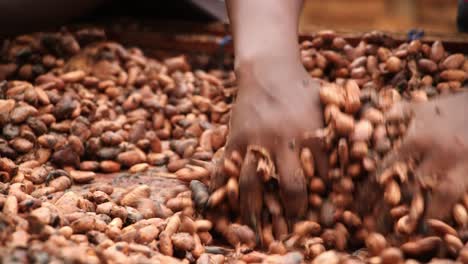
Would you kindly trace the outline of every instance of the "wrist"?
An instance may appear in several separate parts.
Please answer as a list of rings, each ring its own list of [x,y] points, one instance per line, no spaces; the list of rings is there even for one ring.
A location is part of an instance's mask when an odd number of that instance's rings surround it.
[[[259,52],[246,53],[235,57],[234,64],[235,69],[237,70],[245,68],[252,68],[250,67],[269,69],[267,68],[275,69],[287,67],[294,67],[301,66],[302,68],[302,63],[298,55],[294,54],[285,54],[270,52],[266,52],[263,51]]]
[[[299,49],[297,53],[289,51],[288,53],[263,50],[261,51],[245,51],[241,54],[235,56],[234,66],[237,77],[241,79],[259,78],[290,75],[289,79],[294,78],[298,78],[306,73],[300,57]]]
[[[317,81],[312,79],[305,69],[300,59],[288,57],[283,58],[267,56],[268,57],[258,56],[253,56],[246,60],[237,60],[235,70],[238,82],[239,94],[258,95],[256,96],[264,95],[271,97],[282,96],[283,93],[290,93],[293,89],[303,87],[320,87]]]
[[[261,46],[253,44],[249,45],[245,45],[236,48],[235,53],[235,59],[234,63],[236,68],[247,66],[247,67],[252,66],[262,65],[264,67],[269,66],[273,67],[277,67],[284,64],[289,65],[301,65],[300,51],[299,46],[297,42],[293,43],[282,43],[278,41],[274,44],[269,44],[266,47],[263,43]]]

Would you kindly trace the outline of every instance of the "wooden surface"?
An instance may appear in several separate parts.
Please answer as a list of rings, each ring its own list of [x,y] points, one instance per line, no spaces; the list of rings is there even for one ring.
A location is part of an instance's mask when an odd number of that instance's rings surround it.
[[[190,23],[171,21],[160,22],[154,21],[140,21],[137,23],[110,23],[111,26],[107,26],[110,38],[125,44],[138,46],[149,51],[154,50],[177,50],[183,53],[203,52],[210,53],[215,53],[220,51],[219,44],[224,36],[229,34],[227,26],[219,23],[204,24]],[[422,41],[430,42],[437,40],[443,40],[447,49],[453,52],[459,52],[468,53],[468,34],[462,34],[454,32],[428,32]],[[359,39],[362,34],[369,31],[362,31],[351,29],[337,29],[336,32],[354,43]],[[301,39],[307,39],[314,35],[317,31],[330,28],[313,25],[308,29],[301,29]],[[395,32],[385,31],[388,35],[397,40],[397,43],[407,40],[406,32]],[[225,49],[230,51],[230,45]]]
[[[351,31],[367,31],[376,29],[394,32],[406,32],[410,29],[415,28],[421,28],[431,33],[457,33],[456,23],[457,5],[457,0],[329,0],[325,1],[309,0],[305,0],[304,8],[301,19],[301,28],[302,32],[309,31],[317,27]]]

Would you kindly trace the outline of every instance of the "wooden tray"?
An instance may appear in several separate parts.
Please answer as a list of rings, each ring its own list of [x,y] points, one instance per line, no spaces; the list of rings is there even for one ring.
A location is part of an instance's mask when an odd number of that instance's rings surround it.
[[[125,21],[111,24],[105,22],[101,25],[106,28],[109,38],[120,42],[126,45],[137,46],[148,51],[165,50],[183,53],[192,53],[196,52],[212,54],[217,52],[221,49],[220,44],[225,36],[229,35],[229,26],[221,23],[203,24],[175,21],[140,21],[136,22]],[[459,52],[468,54],[468,34],[432,34],[424,36],[421,40],[426,43],[431,43],[436,40],[442,40],[446,49],[451,52]],[[348,40],[352,45],[356,45],[365,32],[355,32],[337,31],[338,34]],[[391,33],[383,32],[394,40],[395,45],[400,44],[408,40],[406,33]],[[300,40],[312,39],[315,33],[313,32],[300,32]],[[232,44],[228,44],[223,51],[232,53]],[[318,27],[315,32],[324,29]]]

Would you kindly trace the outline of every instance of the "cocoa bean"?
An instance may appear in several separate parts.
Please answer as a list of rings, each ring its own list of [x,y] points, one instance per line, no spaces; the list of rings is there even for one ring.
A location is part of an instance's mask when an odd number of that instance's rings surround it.
[[[88,183],[94,179],[95,175],[95,173],[90,171],[80,171],[72,170],[70,173],[70,175],[73,181],[79,184]]]
[[[146,160],[146,155],[140,150],[132,150],[124,152],[123,152],[117,155],[117,161],[123,165],[123,166],[130,167],[136,164],[145,162]]]

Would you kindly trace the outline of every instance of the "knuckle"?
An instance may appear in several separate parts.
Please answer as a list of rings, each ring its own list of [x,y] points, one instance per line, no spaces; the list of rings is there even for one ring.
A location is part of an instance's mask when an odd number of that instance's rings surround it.
[[[299,194],[305,192],[305,180],[302,169],[300,168],[296,168],[292,174],[288,177],[283,177],[287,179],[285,181],[281,183],[281,187],[285,193],[292,194]]]

